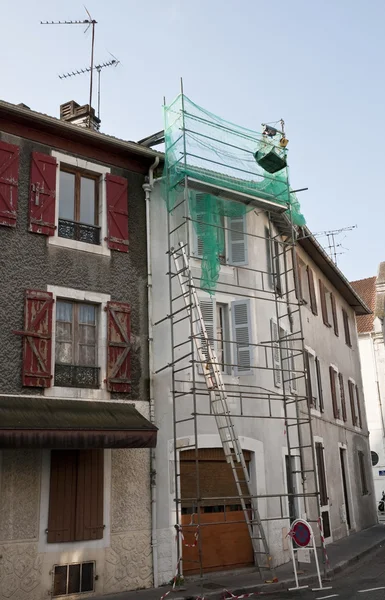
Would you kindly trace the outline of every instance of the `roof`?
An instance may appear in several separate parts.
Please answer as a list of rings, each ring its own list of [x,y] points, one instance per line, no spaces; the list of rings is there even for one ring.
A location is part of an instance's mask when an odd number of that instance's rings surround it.
[[[373,314],[358,316],[357,319],[357,327],[358,333],[365,333],[373,331],[373,325],[375,316],[374,314],[376,302],[376,276],[371,277],[350,282],[352,286],[370,309]]]
[[[26,124],[31,124],[31,120],[41,127],[43,126],[50,131],[60,132],[63,137],[69,137],[73,140],[86,141],[102,144],[116,150],[125,151],[132,154],[146,158],[158,157],[163,160],[163,154],[133,141],[128,141],[87,128],[67,122],[58,118],[34,111],[22,105],[16,105],[0,100],[0,116]]]
[[[310,231],[306,226],[301,229],[303,235],[298,236],[298,243],[313,260],[327,278],[333,285],[347,302],[353,309],[357,315],[369,315],[372,311],[366,304],[341,271],[332,260]]]
[[[56,448],[67,449],[90,448],[132,448],[156,446],[157,428],[138,412],[134,405],[125,402],[68,400],[44,397],[0,396],[0,448]]]

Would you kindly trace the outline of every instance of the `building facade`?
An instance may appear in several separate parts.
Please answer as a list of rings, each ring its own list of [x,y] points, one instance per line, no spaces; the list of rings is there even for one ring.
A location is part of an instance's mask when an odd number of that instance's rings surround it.
[[[255,166],[256,147],[265,148],[271,142],[202,110],[182,95],[166,109],[166,168],[163,178],[152,185],[150,209],[152,289],[153,293],[152,326],[156,420],[159,430],[157,450],[157,559],[159,584],[171,579],[178,564],[184,575],[250,566],[257,562],[244,515],[253,504],[251,499],[242,506],[242,497],[256,498],[258,516],[253,524],[262,548],[260,521],[267,541],[266,564],[276,566],[291,560],[287,536],[293,518],[308,518],[318,536],[318,524],[322,524],[327,544],[376,523],[368,439],[355,318],[371,312],[305,226],[295,226],[281,197],[285,191],[285,178],[281,177],[276,195],[270,191],[278,181]],[[235,486],[232,458],[223,453],[227,443],[218,424],[215,400],[218,387],[218,370],[227,396],[220,416],[230,415],[248,472],[250,495]],[[213,370],[212,351],[217,355]]]
[[[383,330],[385,279],[385,263],[380,263],[377,276],[372,277],[352,282],[352,285],[372,310],[372,314],[366,317],[358,317],[357,321],[358,335],[367,419],[370,436],[369,440],[371,452],[373,477],[376,503],[378,505],[385,490],[385,430],[384,419],[385,385],[384,371],[385,361],[384,328]],[[383,520],[383,513],[379,517]]]
[[[76,124],[79,106],[72,102],[64,106],[64,120],[55,119],[20,106],[0,102],[0,474],[0,597],[33,600],[88,592],[109,593],[152,586],[153,580],[151,533],[150,449],[156,444],[156,428],[150,421],[148,350],[147,279],[145,178],[157,152],[101,134]],[[93,112],[82,106],[81,114],[87,113],[93,124]]]

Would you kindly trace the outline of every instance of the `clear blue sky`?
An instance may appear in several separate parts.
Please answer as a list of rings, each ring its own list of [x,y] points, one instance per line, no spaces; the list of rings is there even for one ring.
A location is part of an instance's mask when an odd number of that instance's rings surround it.
[[[294,188],[310,187],[299,196],[309,227],[315,232],[358,224],[342,242],[350,250],[338,258],[339,265],[350,280],[376,275],[378,262],[385,259],[384,227],[385,119],[385,0],[162,0],[85,0],[85,4],[98,23],[96,34],[96,61],[108,60],[110,51],[123,63],[115,69],[106,69],[102,76],[102,131],[128,140],[137,140],[162,128],[162,104],[164,95],[169,103],[179,92],[179,78],[183,75],[185,92],[192,100],[224,118],[250,128],[258,128],[261,122],[285,118],[290,152],[291,182]],[[83,26],[40,26],[40,20],[84,19],[85,13],[81,1],[68,0],[65,4],[48,0],[3,0],[1,14],[2,75],[0,98],[13,103],[23,102],[35,110],[58,117],[59,104],[71,99],[81,103],[88,102],[88,76],[61,81],[57,74],[89,65],[90,33],[83,34]]]

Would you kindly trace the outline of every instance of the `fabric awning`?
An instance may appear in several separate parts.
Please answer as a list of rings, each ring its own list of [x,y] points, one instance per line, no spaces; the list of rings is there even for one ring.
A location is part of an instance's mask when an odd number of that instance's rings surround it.
[[[18,396],[20,397],[0,397],[0,449],[11,448],[34,448],[67,449],[94,448],[152,448],[156,446],[157,428],[138,412],[134,405],[122,402],[102,401],[61,400],[39,396],[35,398]]]

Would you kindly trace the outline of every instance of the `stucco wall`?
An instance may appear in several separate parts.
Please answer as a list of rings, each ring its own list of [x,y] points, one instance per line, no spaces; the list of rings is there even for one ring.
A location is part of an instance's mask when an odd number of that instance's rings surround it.
[[[42,393],[38,388],[23,388],[21,379],[22,343],[21,337],[13,334],[13,330],[22,330],[24,321],[24,293],[26,288],[46,290],[46,285],[54,285],[109,294],[113,300],[131,303],[132,335],[138,337],[132,353],[132,392],[125,397],[132,399],[146,399],[148,395],[147,291],[146,262],[146,224],[144,194],[142,187],[144,179],[142,175],[109,165],[113,174],[126,177],[128,181],[129,241],[129,253],[111,251],[111,256],[107,257],[48,245],[46,236],[28,232],[28,211],[31,153],[35,151],[50,154],[52,148],[0,132],[0,139],[20,146],[20,162],[17,228],[1,227],[0,244],[0,269],[2,285],[2,293],[0,297],[0,326],[2,351],[0,355],[0,393]]]

